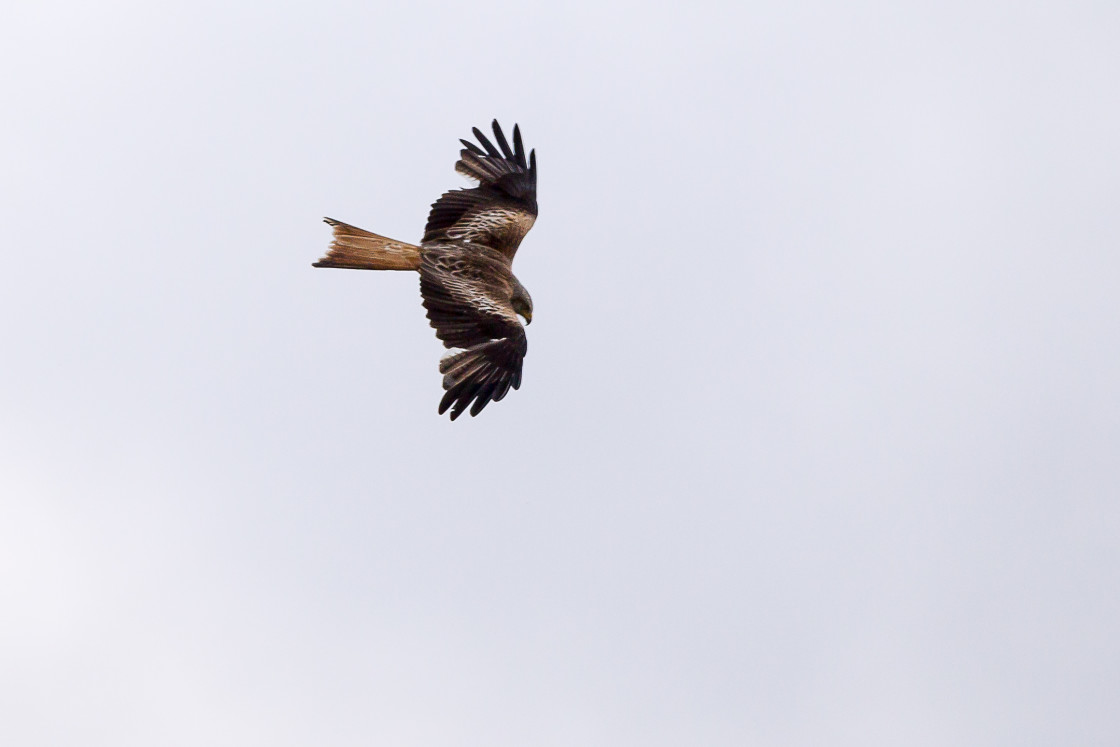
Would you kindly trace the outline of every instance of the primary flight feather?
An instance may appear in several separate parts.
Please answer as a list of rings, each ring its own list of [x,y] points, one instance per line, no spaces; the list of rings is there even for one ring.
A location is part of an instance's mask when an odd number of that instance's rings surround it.
[[[455,170],[479,183],[477,187],[446,192],[432,206],[420,246],[386,238],[332,219],[324,219],[333,229],[334,237],[326,255],[312,266],[380,270],[419,270],[422,302],[437,336],[447,348],[457,349],[440,360],[444,392],[438,413],[449,411],[452,421],[468,409],[474,417],[491,401],[501,400],[511,388],[519,389],[527,346],[526,334],[518,315],[531,323],[533,300],[511,271],[515,252],[537,218],[535,150],[526,155],[518,125],[514,125],[512,149],[496,119],[491,123],[497,146],[477,128],[472,129],[477,143],[465,140]]]

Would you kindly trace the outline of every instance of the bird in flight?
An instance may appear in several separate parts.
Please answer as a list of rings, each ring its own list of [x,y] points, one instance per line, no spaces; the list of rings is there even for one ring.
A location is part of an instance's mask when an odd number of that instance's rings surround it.
[[[477,128],[472,129],[478,144],[465,140],[455,170],[479,183],[477,187],[446,192],[432,205],[420,246],[387,238],[327,217],[323,220],[333,228],[333,240],[326,255],[312,266],[372,270],[418,270],[422,302],[431,325],[444,346],[452,350],[439,361],[445,391],[437,410],[441,415],[449,409],[452,421],[468,409],[474,417],[491,401],[498,401],[520,385],[528,338],[518,316],[531,323],[533,305],[528,291],[512,273],[512,261],[521,242],[537,217],[535,150],[526,155],[518,125],[514,125],[512,149],[496,120],[491,123],[497,147]]]

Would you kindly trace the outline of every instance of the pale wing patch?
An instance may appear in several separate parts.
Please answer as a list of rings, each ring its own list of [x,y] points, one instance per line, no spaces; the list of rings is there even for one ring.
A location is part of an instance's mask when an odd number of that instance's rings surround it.
[[[478,211],[469,211],[453,226],[446,230],[447,237],[455,240],[472,241],[504,247],[509,246],[517,247],[535,223],[535,216],[524,210],[513,208],[491,206]]]

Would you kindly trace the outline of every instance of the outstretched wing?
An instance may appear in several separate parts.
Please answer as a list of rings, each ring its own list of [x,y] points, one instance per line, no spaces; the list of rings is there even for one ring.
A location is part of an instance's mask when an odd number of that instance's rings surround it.
[[[516,124],[513,131],[513,149],[495,119],[492,124],[497,147],[476,127],[472,131],[482,147],[465,139],[456,168],[458,172],[479,182],[476,188],[449,191],[432,205],[422,243],[451,240],[494,247],[512,260],[521,241],[532,226],[537,216],[535,151],[530,152],[527,160],[519,128]]]
[[[442,358],[440,365],[445,393],[439,405],[440,415],[451,407],[451,420],[456,419],[469,405],[471,416],[477,415],[489,402],[502,399],[511,387],[515,389],[520,385],[523,359],[527,350],[526,334],[511,305],[511,276],[508,258],[497,249],[469,244],[438,243],[424,246],[420,270],[423,304],[438,337],[446,347],[464,349]]]

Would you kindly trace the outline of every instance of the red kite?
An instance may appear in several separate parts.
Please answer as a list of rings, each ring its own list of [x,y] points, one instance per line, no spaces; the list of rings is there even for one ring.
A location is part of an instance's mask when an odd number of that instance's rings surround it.
[[[472,131],[480,146],[464,139],[456,171],[480,183],[477,187],[446,192],[432,205],[423,237],[418,246],[380,236],[329,218],[324,219],[334,230],[328,253],[313,266],[378,270],[414,270],[420,272],[422,300],[430,323],[445,346],[454,350],[439,361],[445,391],[437,412],[451,411],[452,421],[468,408],[474,417],[491,401],[501,400],[509,390],[520,386],[527,339],[518,315],[531,322],[533,300],[512,272],[512,262],[521,241],[533,225],[537,215],[535,150],[526,155],[518,126],[514,125],[512,150],[496,120],[491,124],[498,148],[476,127]]]

